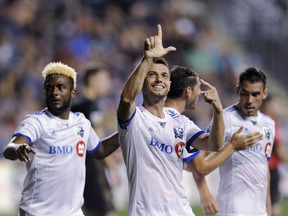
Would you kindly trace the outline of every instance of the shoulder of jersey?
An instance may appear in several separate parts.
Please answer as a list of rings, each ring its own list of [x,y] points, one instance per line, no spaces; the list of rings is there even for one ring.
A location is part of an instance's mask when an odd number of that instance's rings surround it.
[[[234,105],[229,106],[224,109],[224,112],[228,113],[232,112],[237,111],[237,107],[234,103]]]
[[[81,117],[85,115],[81,112],[72,112],[74,116],[79,117]]]
[[[35,112],[33,115],[36,116],[42,116],[47,114],[46,110],[47,111],[48,110],[44,109],[43,110]]]
[[[275,123],[275,121],[269,116],[261,112],[260,113],[259,111],[260,115],[262,115],[263,119],[269,122]]]
[[[169,108],[170,107],[165,107],[164,110],[167,114],[173,118],[177,118],[178,117],[182,115],[180,114],[173,109]]]

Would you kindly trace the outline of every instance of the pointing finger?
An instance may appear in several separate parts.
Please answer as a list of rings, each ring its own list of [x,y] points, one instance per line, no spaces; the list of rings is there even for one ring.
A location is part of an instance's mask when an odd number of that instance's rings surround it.
[[[208,88],[209,89],[211,89],[215,87],[213,86],[209,83],[205,81],[202,79],[200,79],[201,84],[202,84]]]
[[[161,42],[162,40],[162,28],[160,24],[156,25],[158,26],[158,36]]]

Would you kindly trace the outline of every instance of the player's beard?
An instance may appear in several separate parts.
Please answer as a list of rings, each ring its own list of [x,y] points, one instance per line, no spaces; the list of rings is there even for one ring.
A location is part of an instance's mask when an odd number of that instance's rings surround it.
[[[70,96],[68,99],[63,101],[62,104],[62,106],[58,107],[53,106],[52,104],[52,107],[47,99],[46,98],[46,103],[49,111],[54,115],[57,116],[67,111],[70,111],[71,102],[72,98]]]

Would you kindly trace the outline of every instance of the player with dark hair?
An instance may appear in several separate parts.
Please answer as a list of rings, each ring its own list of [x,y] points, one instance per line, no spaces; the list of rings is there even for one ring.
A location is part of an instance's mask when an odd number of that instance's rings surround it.
[[[245,149],[249,147],[262,138],[261,134],[257,132],[249,134],[240,135],[241,127],[239,126],[240,129],[235,132],[228,144],[213,155],[206,156],[211,153],[201,150],[200,152],[188,165],[188,170],[193,172],[193,174],[199,193],[203,211],[207,214],[215,214],[220,210],[214,198],[209,191],[208,187],[205,180],[205,176],[218,167],[234,153],[235,151]],[[198,74],[190,68],[181,66],[174,66],[171,70],[171,78],[170,76],[171,86],[164,105],[170,109],[170,110],[178,115],[182,114],[186,110],[193,110],[197,104],[198,98],[201,93],[200,84],[200,78]]]
[[[162,44],[162,30],[160,25],[158,25],[158,34],[152,37],[146,38],[143,58],[129,77],[122,92],[118,108],[118,126],[119,140],[127,170],[129,185],[129,201],[128,214],[132,216],[151,215],[164,216],[187,215],[194,215],[191,208],[182,183],[183,162],[188,163],[197,155],[197,148],[216,151],[220,149],[223,142],[224,127],[222,107],[215,88],[203,80],[200,82],[208,89],[202,94],[206,100],[212,104],[214,115],[213,127],[209,135],[203,131],[186,117],[169,111],[169,109],[164,108],[164,99],[167,95],[170,88],[170,75],[168,67],[162,60],[162,57],[171,51],[177,50],[173,47],[164,48]],[[144,103],[140,106],[136,106],[135,101],[137,96],[142,89]]]
[[[220,183],[217,198],[218,203],[220,207],[219,216],[235,215],[250,216],[271,216],[270,186],[270,177],[268,163],[271,154],[275,136],[275,122],[268,116],[259,111],[263,101],[267,97],[268,91],[266,85],[267,79],[265,73],[259,69],[252,67],[246,69],[240,74],[237,89],[237,95],[240,97],[238,102],[228,107],[224,110],[225,130],[225,146],[239,126],[243,127],[242,133],[245,134],[258,131],[263,134],[263,138],[253,146],[245,150],[234,152],[231,157],[226,160],[219,168],[220,178]]]

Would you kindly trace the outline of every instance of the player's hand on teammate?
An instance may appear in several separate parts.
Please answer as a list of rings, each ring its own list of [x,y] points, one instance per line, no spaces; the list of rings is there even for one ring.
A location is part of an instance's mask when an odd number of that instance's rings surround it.
[[[32,147],[27,144],[19,144],[19,146],[15,151],[17,156],[19,160],[26,163],[30,161],[30,158],[28,154],[31,153],[36,154],[36,153]]]
[[[233,135],[231,139],[231,142],[235,151],[242,150],[246,149],[254,145],[260,140],[261,140],[263,136],[261,133],[257,132],[246,134],[239,134],[242,132],[243,128],[244,127],[240,127]]]
[[[146,38],[144,45],[144,56],[147,58],[154,58],[161,57],[165,55],[169,52],[172,51],[176,51],[176,48],[172,46],[170,46],[166,48],[163,47],[162,40],[162,28],[160,24],[158,24],[158,33],[157,35]]]
[[[200,79],[201,84],[205,86],[206,90],[200,92],[202,93],[200,93],[204,98],[205,102],[206,102],[212,105],[214,108],[216,112],[222,112],[223,110],[222,104],[221,102],[216,88],[209,83],[205,81],[202,79]]]

